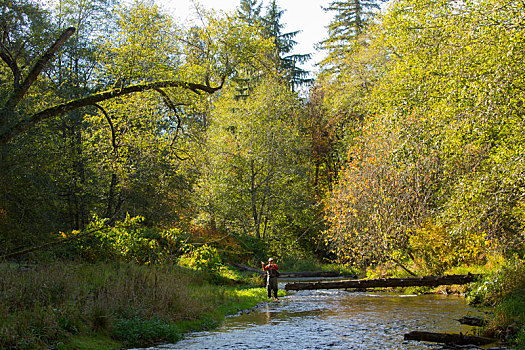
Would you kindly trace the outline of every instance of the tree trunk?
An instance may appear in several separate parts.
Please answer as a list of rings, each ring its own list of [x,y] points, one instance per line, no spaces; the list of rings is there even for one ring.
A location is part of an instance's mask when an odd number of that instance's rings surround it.
[[[360,289],[373,288],[396,287],[423,286],[435,287],[440,285],[465,284],[475,281],[480,275],[475,275],[470,274],[466,275],[427,276],[422,277],[400,278],[379,279],[357,280],[330,281],[308,282],[300,282],[290,283],[285,286],[285,290],[304,290],[327,289],[342,289],[351,288]]]
[[[79,209],[80,225],[79,229],[84,230],[87,225],[89,220],[86,199],[86,184],[85,169],[83,151],[82,128],[82,122],[83,118],[78,109],[77,111],[74,111],[74,138],[76,146],[75,147],[75,159],[77,174],[77,188],[76,192],[78,192]]]
[[[281,272],[280,277],[290,278],[305,277],[342,277],[344,276],[340,273],[336,271],[304,271],[302,272],[298,272],[282,273]],[[346,276],[347,278],[350,277],[357,277],[355,276]]]
[[[107,202],[107,206],[106,210],[105,217],[106,218],[110,219],[109,225],[113,227],[115,219],[114,217],[118,209],[118,203],[114,203],[116,202],[116,197],[117,176],[114,172],[111,177],[111,179],[108,196]]]
[[[255,179],[256,175],[255,170],[255,164],[253,159],[251,159],[250,168],[251,166],[251,171],[250,178],[251,182],[250,187],[251,202],[252,210],[252,214],[256,236],[257,239],[260,239],[260,232],[258,216],[258,212],[256,204],[256,196]]]

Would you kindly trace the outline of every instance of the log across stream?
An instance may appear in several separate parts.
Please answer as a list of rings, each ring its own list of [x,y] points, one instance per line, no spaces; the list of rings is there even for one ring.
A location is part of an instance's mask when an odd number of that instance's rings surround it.
[[[352,280],[327,281],[305,282],[295,282],[286,284],[285,289],[288,290],[305,290],[328,289],[365,289],[374,288],[397,287],[425,286],[434,287],[442,285],[465,284],[473,282],[481,275],[468,274],[466,275],[455,275],[433,276],[414,277],[404,278],[388,278],[374,279]]]

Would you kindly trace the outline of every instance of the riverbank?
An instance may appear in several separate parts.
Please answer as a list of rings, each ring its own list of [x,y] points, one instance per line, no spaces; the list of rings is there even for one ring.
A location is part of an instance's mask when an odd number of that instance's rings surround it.
[[[240,275],[224,269],[219,273],[198,271],[174,265],[150,266],[139,266],[132,264],[114,264],[100,263],[92,264],[60,262],[36,266],[0,264],[0,348],[11,349],[110,349],[137,346],[145,346],[162,342],[175,342],[181,339],[186,332],[216,328],[226,316],[255,306],[266,298],[265,290],[261,286],[253,287],[258,279]]]
[[[221,324],[226,315],[235,314],[243,310],[251,309],[267,298],[259,275],[243,274],[223,266],[216,272],[201,271],[171,264],[141,266],[129,263],[93,263],[56,262],[38,265],[0,264],[0,349],[112,349],[130,347],[140,347],[163,342],[178,342],[186,332],[212,329]],[[512,264],[490,271],[479,268],[474,268],[450,271],[456,273],[461,272],[484,273],[487,277],[470,287],[440,287],[436,289],[411,287],[403,289],[403,294],[421,294],[433,291],[442,294],[459,294],[468,297],[471,303],[489,306],[491,311],[487,317],[490,322],[480,333],[506,340],[518,348],[525,348],[525,270],[523,262],[517,261]],[[303,270],[310,264],[300,264]],[[369,270],[367,275],[375,274]]]
[[[460,274],[479,274],[484,276],[476,282],[466,285],[447,285],[434,288],[428,287],[411,287],[390,289],[405,294],[425,294],[429,293],[449,295],[454,294],[465,297],[469,304],[482,308],[485,312],[485,325],[477,330],[477,335],[500,339],[503,343],[518,349],[525,349],[525,261],[516,257],[508,259],[493,257],[484,265],[455,267],[444,272],[445,275]],[[382,265],[372,269],[368,269],[366,274],[367,278],[390,277],[408,277],[405,270]],[[416,271],[421,274],[414,266],[409,266]]]

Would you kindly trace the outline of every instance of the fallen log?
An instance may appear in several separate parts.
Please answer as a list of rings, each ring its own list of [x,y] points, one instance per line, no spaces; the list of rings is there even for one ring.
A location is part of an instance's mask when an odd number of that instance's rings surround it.
[[[461,345],[485,345],[497,342],[497,340],[492,338],[481,337],[475,336],[465,335],[461,333],[457,334],[445,333],[438,333],[419,331],[413,331],[404,335],[404,339],[406,340],[425,341],[430,342],[450,344]]]
[[[299,282],[289,283],[285,285],[285,290],[304,290],[327,289],[348,289],[352,288],[357,289],[396,287],[422,286],[435,287],[441,285],[466,284],[475,281],[480,275],[469,274],[465,275],[426,276],[422,277],[396,278],[367,279],[361,280],[320,281],[314,282]]]
[[[308,277],[342,277],[343,275],[336,271],[304,271],[302,272],[281,272],[280,275],[281,278],[287,278]],[[260,269],[255,268],[237,263],[229,262],[229,264],[241,270],[256,273],[265,274],[266,272]]]

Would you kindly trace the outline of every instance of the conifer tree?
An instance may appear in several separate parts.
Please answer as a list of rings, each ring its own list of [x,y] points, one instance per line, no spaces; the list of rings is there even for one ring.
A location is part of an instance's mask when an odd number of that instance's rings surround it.
[[[237,11],[237,15],[246,25],[260,27],[262,20],[261,14],[262,4],[258,0],[241,0]],[[238,72],[239,73],[235,80],[237,84],[237,93],[235,98],[238,100],[247,98],[261,77],[261,73],[248,68]]]
[[[297,66],[298,64],[303,63],[310,59],[311,54],[290,54],[297,43],[294,38],[301,31],[282,33],[284,25],[281,20],[284,10],[280,9],[275,0],[272,0],[268,6],[266,14],[262,18],[264,27],[269,38],[273,38],[276,50],[276,56],[275,58],[278,62],[286,77],[293,87],[296,87],[311,82],[312,79],[307,78],[310,73]]]
[[[359,38],[369,20],[374,17],[376,11],[380,9],[380,3],[386,0],[333,0],[328,7],[324,8],[325,11],[332,11],[337,12],[328,27],[329,37],[320,43],[320,47],[328,52],[327,58],[322,61],[320,65],[325,68],[338,70],[341,60],[350,49],[352,44]]]
[[[258,0],[240,0],[240,4],[237,10],[237,14],[241,19],[247,23],[252,24],[256,23],[256,22],[260,21],[261,15],[260,17],[262,5]]]

